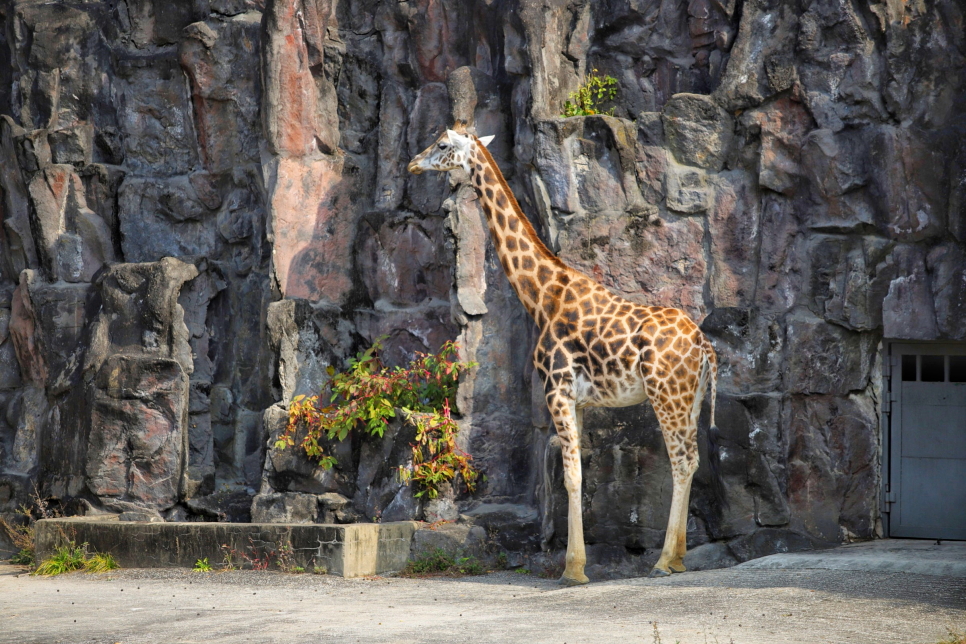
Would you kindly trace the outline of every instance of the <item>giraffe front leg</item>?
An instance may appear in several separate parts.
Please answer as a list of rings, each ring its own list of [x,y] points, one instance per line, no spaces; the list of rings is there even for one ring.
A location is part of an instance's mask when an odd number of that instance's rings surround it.
[[[583,535],[581,494],[582,476],[580,453],[580,438],[578,426],[579,414],[574,402],[556,394],[547,394],[548,404],[561,445],[565,487],[568,494],[568,540],[566,558],[566,566],[559,583],[565,585],[578,585],[588,583],[589,579],[584,572],[586,561],[585,547]]]

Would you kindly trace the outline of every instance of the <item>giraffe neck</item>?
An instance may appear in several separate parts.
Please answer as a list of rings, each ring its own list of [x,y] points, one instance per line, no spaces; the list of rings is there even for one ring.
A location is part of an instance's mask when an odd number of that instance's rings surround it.
[[[547,280],[537,279],[542,271],[571,271],[540,240],[531,224],[520,208],[497,165],[486,148],[477,139],[470,154],[468,164],[471,181],[478,194],[500,260],[509,282],[517,294],[525,309],[539,325],[544,317],[540,315],[542,298],[540,285]]]

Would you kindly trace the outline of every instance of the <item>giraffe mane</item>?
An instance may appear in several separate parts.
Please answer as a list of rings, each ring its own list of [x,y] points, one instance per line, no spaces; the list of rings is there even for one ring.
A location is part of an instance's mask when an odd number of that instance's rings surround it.
[[[473,140],[490,166],[494,168],[495,176],[508,199],[511,208],[518,213],[522,225],[532,238],[538,250],[542,252],[551,262],[562,268],[573,271],[573,269],[569,267],[556,255],[550,251],[536,232],[528,217],[522,210],[513,193],[487,147],[473,134]]]

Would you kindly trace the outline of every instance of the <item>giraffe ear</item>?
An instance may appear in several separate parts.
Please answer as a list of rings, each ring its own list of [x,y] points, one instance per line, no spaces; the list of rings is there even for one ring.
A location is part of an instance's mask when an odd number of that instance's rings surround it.
[[[479,141],[484,147],[488,147],[495,135],[491,135],[483,137],[479,137]]]

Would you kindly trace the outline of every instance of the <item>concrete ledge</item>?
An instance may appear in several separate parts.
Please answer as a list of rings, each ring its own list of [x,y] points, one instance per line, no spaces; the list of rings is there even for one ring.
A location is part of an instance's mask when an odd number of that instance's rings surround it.
[[[207,557],[215,569],[224,559],[225,547],[270,562],[270,568],[278,568],[280,547],[289,546],[291,550],[287,565],[300,566],[311,572],[316,567],[325,567],[329,573],[347,577],[355,577],[397,572],[406,566],[416,526],[415,522],[394,522],[379,524],[272,524],[141,522],[121,521],[99,517],[79,517],[37,521],[35,534],[38,562],[49,557],[57,547],[69,541],[88,544],[91,550],[112,554],[120,566],[128,568],[193,567],[196,561]],[[236,566],[244,563],[241,557],[236,555]]]
[[[944,541],[940,544],[927,540],[897,539],[885,539],[841,546],[832,549],[804,552],[775,554],[740,564],[737,569],[772,570],[799,570],[814,569],[892,573],[904,573],[961,578],[966,578],[966,541]]]

